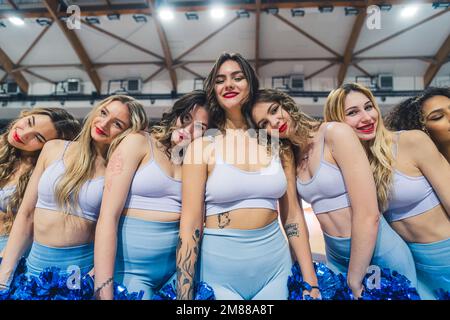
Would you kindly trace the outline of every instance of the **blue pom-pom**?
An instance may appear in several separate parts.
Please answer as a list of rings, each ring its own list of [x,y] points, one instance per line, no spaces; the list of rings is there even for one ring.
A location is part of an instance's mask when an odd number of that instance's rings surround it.
[[[40,273],[38,277],[26,275],[27,268],[25,259],[21,259],[17,267],[9,289],[0,291],[0,300],[89,300],[93,299],[94,289],[94,279],[87,273],[81,277],[78,287],[73,288],[68,285],[70,275],[66,272],[61,272],[60,268],[52,267],[46,268]],[[118,300],[141,300],[144,293],[143,291],[129,293],[125,286],[118,284],[114,282],[114,298]]]
[[[199,282],[196,287],[194,300],[215,300],[215,296],[214,291],[207,283],[203,282]]]
[[[124,285],[114,282],[113,287],[114,285],[114,300],[142,300],[143,294],[144,296],[144,292],[145,291],[141,290],[138,292],[133,292],[129,293],[127,289]]]
[[[214,291],[207,283],[203,282],[198,282],[195,287],[194,292],[195,292],[194,296],[194,300],[215,300],[215,296]],[[152,300],[176,300],[176,291],[175,289],[176,285],[176,281],[174,281],[165,285],[157,292],[153,295]]]
[[[360,299],[363,300],[420,300],[417,290],[411,286],[411,282],[404,276],[395,271],[391,271],[387,268],[381,269],[380,288],[373,288],[367,283],[371,275],[366,275],[363,281],[364,290]],[[323,263],[314,262],[315,269],[321,294],[323,300],[350,300],[354,299],[351,289],[347,286],[346,276],[343,274],[336,274]],[[292,275],[288,277],[289,300],[311,300],[311,297],[302,295],[303,290],[310,290],[311,286],[304,281],[297,261],[292,268]]]
[[[441,288],[440,288],[436,290],[435,291],[435,292],[437,296],[437,300],[450,300],[450,292],[445,290]]]
[[[175,285],[175,281],[173,281],[173,284],[169,283],[165,285],[157,292],[153,295],[152,300],[176,300],[176,294]]]
[[[373,283],[369,284],[368,282],[371,275],[366,275],[363,281],[364,290],[360,299],[363,300],[420,300],[420,297],[415,288],[411,286],[411,282],[403,275],[394,270],[394,272],[387,268],[381,268],[380,286],[378,287]]]
[[[343,287],[342,278],[337,275],[325,265],[322,263],[318,263],[314,262],[314,266],[318,281],[318,285],[320,289],[322,300],[330,300],[341,299],[341,292]],[[311,285],[304,281],[300,269],[298,262],[295,262],[291,270],[293,274],[288,279],[288,287],[289,293],[288,300],[317,300],[308,295],[303,296],[303,290],[311,291]]]

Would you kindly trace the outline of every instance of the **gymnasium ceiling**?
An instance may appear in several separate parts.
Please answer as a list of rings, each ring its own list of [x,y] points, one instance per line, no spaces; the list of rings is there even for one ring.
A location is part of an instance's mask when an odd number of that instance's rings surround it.
[[[224,51],[239,52],[254,63],[260,77],[268,78],[294,73],[303,73],[307,79],[331,79],[335,84],[341,83],[346,76],[374,76],[381,73],[389,73],[399,77],[423,77],[426,86],[438,75],[450,76],[450,9],[434,9],[431,1],[283,1],[270,0],[220,1],[226,12],[221,19],[212,19],[209,9],[218,1],[86,0],[0,0],[0,81],[15,80],[24,91],[35,82],[57,82],[73,76],[91,82],[99,90],[102,82],[118,78],[141,77],[145,83],[153,80],[166,81],[172,90],[177,91],[181,82],[206,76],[218,55]],[[380,11],[380,29],[369,30],[365,22],[367,5],[391,4],[390,11]],[[77,4],[81,9],[81,30],[68,30],[64,18],[68,16],[66,7]],[[175,12],[172,21],[162,20],[157,13],[164,6],[173,8]],[[405,19],[402,14],[406,5],[416,4],[416,14]],[[15,26],[8,19],[12,14],[24,18],[25,25]],[[293,18],[291,9],[304,9],[304,16]],[[360,9],[357,15],[345,15],[349,7]],[[318,6],[333,6],[332,12],[320,12]],[[185,13],[196,13],[199,19],[188,20]],[[99,24],[89,24],[86,19],[97,17]],[[51,24],[40,26],[36,19],[45,19]],[[136,22],[134,15],[146,18],[147,22]],[[119,20],[111,20],[112,14],[120,14]],[[273,8],[278,8],[278,13],[274,13]]]

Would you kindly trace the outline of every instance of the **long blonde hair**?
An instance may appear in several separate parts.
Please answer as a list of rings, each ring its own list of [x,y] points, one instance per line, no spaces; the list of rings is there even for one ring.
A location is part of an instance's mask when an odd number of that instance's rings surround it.
[[[334,121],[345,122],[345,100],[348,94],[353,91],[362,93],[369,99],[378,113],[378,118],[375,139],[368,141],[361,141],[369,160],[372,169],[377,191],[378,204],[381,211],[387,209],[391,189],[393,180],[393,169],[394,157],[392,149],[393,142],[390,135],[383,122],[381,111],[375,100],[374,96],[368,88],[356,83],[343,84],[340,88],[331,91],[327,99],[324,110],[324,121]]]
[[[81,127],[78,121],[72,115],[62,108],[34,108],[34,109],[22,111],[17,119],[10,123],[5,132],[0,135],[0,188],[3,188],[13,177],[19,168],[18,164],[20,163],[23,156],[20,150],[9,144],[8,139],[8,134],[17,121],[25,117],[35,115],[44,115],[49,117],[56,130],[56,138],[61,139],[70,140],[74,139],[79,132]],[[8,197],[5,215],[3,218],[3,227],[7,234],[10,232],[18,209],[21,203],[29,180],[31,176],[41,150],[37,150],[27,157],[31,166],[31,170],[27,170],[21,174],[15,187],[15,191]]]
[[[296,163],[298,163],[297,154],[301,160],[301,158],[307,147],[308,143],[308,138],[312,138],[312,133],[316,131],[320,126],[321,122],[317,121],[301,111],[300,111],[299,107],[289,95],[281,91],[273,89],[262,89],[257,92],[255,99],[255,102],[249,110],[250,114],[249,115],[252,120],[254,126],[256,126],[251,116],[252,109],[256,103],[268,103],[275,102],[285,111],[290,115],[293,120],[294,128],[294,133],[290,139],[280,139],[280,150],[281,156],[291,157],[292,150]],[[268,137],[269,145],[270,147],[270,137]]]
[[[81,132],[77,138],[78,143],[74,147],[74,152],[77,156],[68,164],[64,175],[57,184],[55,191],[56,200],[60,208],[62,208],[64,213],[69,213],[73,210],[74,199],[78,199],[81,188],[86,181],[92,178],[95,174],[95,159],[98,154],[95,148],[94,142],[91,136],[91,126],[94,119],[102,108],[114,101],[119,101],[128,107],[131,126],[114,138],[109,146],[106,159],[107,160],[118,145],[128,134],[141,131],[146,129],[148,125],[148,120],[144,109],[141,103],[132,97],[124,95],[113,95],[101,101],[87,116]]]

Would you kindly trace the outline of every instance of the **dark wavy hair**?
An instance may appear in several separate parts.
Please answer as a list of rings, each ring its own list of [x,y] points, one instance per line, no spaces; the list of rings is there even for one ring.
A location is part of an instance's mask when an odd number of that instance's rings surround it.
[[[150,132],[164,147],[166,155],[171,159],[171,150],[172,146],[171,141],[172,132],[177,129],[176,124],[178,118],[182,119],[197,106],[202,106],[207,108],[207,96],[205,90],[195,90],[184,95],[174,103],[173,107],[171,108],[169,112],[163,113],[161,121],[156,125],[150,128]]]
[[[247,60],[238,53],[222,53],[218,58],[204,82],[204,87],[206,91],[208,102],[208,109],[212,121],[212,125],[216,127],[223,132],[226,118],[225,112],[218,102],[215,91],[215,83],[218,72],[223,63],[229,60],[235,61],[240,67],[249,85],[249,94],[244,101],[241,109],[242,114],[250,126],[251,122],[249,120],[250,112],[250,108],[253,103],[256,94],[259,88],[259,81],[253,68]]]
[[[450,88],[448,87],[443,88],[433,87],[429,87],[421,95],[404,100],[393,109],[385,118],[387,127],[392,130],[398,131],[399,130],[413,130],[415,129],[424,131],[428,134],[425,125],[425,120],[422,108],[426,100],[436,96],[445,96],[450,98]]]
[[[256,103],[276,103],[292,117],[295,134],[291,140],[287,139],[280,139],[280,151],[282,155],[288,157],[292,156],[292,150],[296,163],[301,162],[297,157],[300,153],[300,159],[307,146],[307,139],[312,137],[312,133],[318,130],[322,122],[318,121],[301,111],[299,105],[287,93],[274,89],[264,89],[259,90],[255,98],[255,102],[250,109],[251,112]],[[268,137],[268,144],[270,147],[271,141],[271,137]],[[254,127],[258,126],[251,117]]]

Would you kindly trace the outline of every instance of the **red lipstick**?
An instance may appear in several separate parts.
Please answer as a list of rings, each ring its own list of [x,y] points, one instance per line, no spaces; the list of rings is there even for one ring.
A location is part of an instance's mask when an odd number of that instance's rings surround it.
[[[23,144],[23,142],[18,135],[16,131],[14,131],[13,136],[13,138],[15,141]]]
[[[373,132],[375,128],[374,124],[371,124],[363,127],[359,127],[361,128],[357,129],[363,133],[368,134],[374,133]]]
[[[102,130],[100,128],[96,127],[95,130],[97,134],[106,136],[106,133]]]
[[[239,94],[236,92],[228,92],[224,94],[223,97],[227,99],[229,99],[233,98]]]

